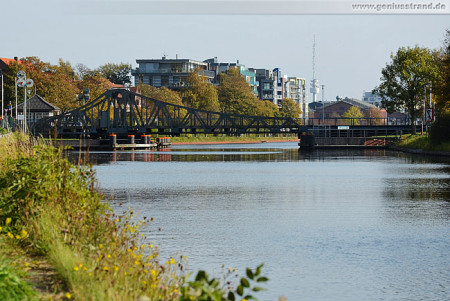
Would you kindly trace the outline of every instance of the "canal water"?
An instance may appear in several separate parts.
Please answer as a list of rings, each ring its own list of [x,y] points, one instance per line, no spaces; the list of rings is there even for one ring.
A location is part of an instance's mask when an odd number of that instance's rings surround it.
[[[114,196],[113,206],[118,213],[129,207],[144,217],[152,217],[156,220],[143,230],[149,241],[159,246],[163,258],[181,254],[188,257],[188,269],[195,271],[203,269],[218,277],[223,275],[223,268],[235,268],[243,275],[246,267],[255,267],[264,262],[263,274],[270,279],[266,284],[267,291],[255,295],[261,300],[278,300],[279,295],[291,300],[450,300],[450,162],[443,159],[433,159],[380,150],[324,150],[305,153],[299,152],[296,143],[268,143],[261,144],[197,145],[177,146],[161,151],[100,152],[90,154],[96,169],[101,190],[106,194]]]

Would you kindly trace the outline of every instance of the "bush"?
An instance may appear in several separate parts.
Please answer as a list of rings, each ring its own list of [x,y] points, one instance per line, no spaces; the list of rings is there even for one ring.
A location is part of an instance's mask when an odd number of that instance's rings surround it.
[[[10,260],[9,260],[2,255],[0,255],[0,294],[1,300],[19,301],[26,300],[38,300],[36,292],[32,289],[30,285],[24,281],[22,279],[24,273],[13,266]]]
[[[176,300],[212,290],[214,296],[220,296],[220,300],[234,300],[231,296],[244,296],[243,290],[259,291],[259,287],[249,287],[251,281],[264,282],[267,278],[259,276],[261,266],[255,272],[247,270],[248,279],[243,277],[235,290],[218,286],[219,280],[199,276],[195,282],[188,282],[183,276],[183,258],[164,261],[159,257],[159,251],[150,244],[146,245],[139,244],[139,226],[153,219],[144,220],[137,224],[131,222],[134,212],[126,212],[122,215],[115,215],[103,201],[103,196],[97,192],[95,175],[91,167],[71,164],[63,156],[63,150],[48,146],[24,147],[17,143],[17,149],[10,151],[15,154],[4,161],[0,173],[0,224],[8,233],[11,243],[21,246],[25,249],[43,254],[49,261],[77,300],[136,300],[140,298],[152,300]],[[9,275],[7,279],[17,279]]]
[[[433,145],[442,144],[440,143],[450,142],[450,113],[446,112],[448,113],[442,113],[438,115],[436,121],[432,124],[430,134],[430,140]]]

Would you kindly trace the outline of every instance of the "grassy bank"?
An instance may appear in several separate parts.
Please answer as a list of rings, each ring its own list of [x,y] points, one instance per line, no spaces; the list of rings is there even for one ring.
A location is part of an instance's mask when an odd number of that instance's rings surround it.
[[[259,291],[260,287],[254,285],[258,282],[263,282],[268,279],[261,276],[261,266],[254,270],[248,269],[245,276],[237,279],[235,285],[210,278],[201,270],[193,280],[184,273],[184,257],[160,258],[158,249],[139,234],[139,228],[147,223],[152,223],[151,217],[133,224],[133,211],[128,211],[118,216],[113,213],[98,190],[94,172],[89,166],[81,164],[73,165],[63,158],[61,149],[48,146],[22,135],[12,135],[0,139],[0,250],[18,250],[0,253],[0,276],[5,269],[9,279],[17,280],[17,285],[6,287],[4,292],[0,291],[0,295],[12,296],[9,300],[33,300],[38,295],[26,282],[30,258],[37,257],[42,258],[51,266],[61,284],[52,288],[59,299],[94,300],[238,300],[251,298],[248,293]]]
[[[450,142],[434,145],[430,141],[429,136],[425,135],[404,135],[401,139],[396,145],[397,147],[409,149],[420,149],[424,150],[431,151],[450,152]]]

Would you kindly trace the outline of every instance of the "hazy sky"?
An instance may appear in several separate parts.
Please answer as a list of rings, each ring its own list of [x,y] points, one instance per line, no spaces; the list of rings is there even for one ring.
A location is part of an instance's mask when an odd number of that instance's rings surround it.
[[[222,62],[238,61],[248,67],[273,69],[279,67],[286,75],[304,77],[309,81],[312,77],[312,52],[313,36],[316,36],[316,76],[325,87],[325,98],[332,100],[335,96],[361,98],[363,91],[369,91],[379,83],[380,71],[390,59],[390,54],[402,46],[419,46],[437,48],[442,46],[445,30],[450,28],[450,15],[368,15],[346,14],[319,14],[287,14],[287,10],[275,15],[263,10],[258,14],[258,1],[251,2],[256,6],[250,15],[240,14],[212,14],[207,11],[197,15],[152,14],[149,9],[143,9],[139,4],[150,0],[133,1],[123,0],[97,1],[105,10],[87,0],[71,1],[59,0],[6,0],[1,6],[0,33],[0,57],[13,57],[38,56],[42,60],[55,64],[60,57],[74,65],[82,63],[93,69],[108,62],[115,63],[126,62],[136,66],[136,59],[160,58],[164,53],[170,58],[187,58],[201,61],[216,56]],[[110,3],[116,4],[115,10],[108,10]],[[442,2],[450,4],[448,0]]]

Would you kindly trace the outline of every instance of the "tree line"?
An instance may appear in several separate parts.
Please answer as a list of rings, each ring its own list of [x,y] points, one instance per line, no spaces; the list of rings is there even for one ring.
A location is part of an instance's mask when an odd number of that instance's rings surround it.
[[[84,88],[89,88],[91,99],[95,99],[115,84],[122,85],[131,83],[131,65],[124,63],[117,64],[108,63],[93,70],[82,64],[77,64],[74,68],[69,62],[62,59],[55,65],[42,61],[37,57],[26,57],[17,61],[11,62],[4,72],[5,88],[5,105],[15,105],[15,78],[18,71],[22,70],[26,72],[28,78],[32,78],[35,84],[30,95],[38,94],[51,103],[65,111],[81,106],[77,96]],[[279,107],[271,102],[258,99],[252,92],[249,85],[237,69],[230,69],[225,73],[221,74],[218,86],[213,85],[207,81],[206,77],[196,72],[191,73],[187,79],[187,86],[179,91],[171,90],[165,87],[159,88],[139,83],[138,90],[142,95],[166,102],[198,109],[218,112],[269,117],[287,117],[296,118],[300,117],[301,109],[292,99],[287,98],[282,100]],[[23,89],[17,89],[20,104],[24,98]]]
[[[444,45],[438,50],[432,50],[418,46],[412,47],[402,47],[398,49],[396,53],[391,53],[391,60],[381,71],[380,85],[372,91],[382,97],[382,107],[386,108],[387,112],[402,111],[407,112],[413,122],[418,117],[423,117],[424,104],[429,109],[429,93],[432,92],[432,104],[436,109],[436,116],[435,129],[439,126],[440,137],[447,136],[446,140],[450,140],[450,29],[446,29]],[[415,126],[412,126],[413,133],[415,133]]]

